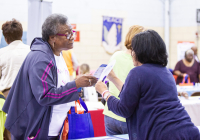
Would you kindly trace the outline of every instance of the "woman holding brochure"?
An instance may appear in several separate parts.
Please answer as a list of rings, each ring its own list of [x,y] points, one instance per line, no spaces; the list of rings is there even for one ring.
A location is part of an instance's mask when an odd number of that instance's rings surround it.
[[[118,115],[126,118],[127,125],[128,129],[129,139],[134,140],[134,139],[143,140],[199,140],[200,138],[199,130],[197,128],[191,121],[189,116],[180,102],[178,98],[177,93],[176,84],[173,77],[166,67],[167,63],[167,53],[165,44],[162,39],[158,34],[158,33],[152,30],[148,30],[138,34],[133,38],[131,48],[132,46],[132,55],[134,66],[138,66],[132,69],[128,75],[124,83],[115,75],[113,71],[108,75],[108,79],[113,82],[120,92],[120,100],[110,94],[106,86],[102,81],[98,81],[96,85],[96,89],[107,101],[108,109]]]
[[[144,27],[137,25],[133,25],[135,26],[131,26],[128,33],[127,33],[125,41],[125,45],[127,49],[126,51],[118,51],[114,53],[110,59],[109,63],[113,62],[111,61],[116,61],[113,70],[118,78],[124,82],[128,74],[133,67],[133,63],[131,55],[131,43],[132,39],[136,34],[141,32],[144,31]],[[106,135],[111,135],[126,134],[128,133],[127,126],[125,118],[122,117],[115,114],[111,111],[108,110],[108,108],[107,103],[106,103],[103,114],[104,114],[105,127]],[[109,85],[109,90],[110,94],[114,96],[119,99],[119,97],[118,97],[120,92],[112,82],[110,82]]]

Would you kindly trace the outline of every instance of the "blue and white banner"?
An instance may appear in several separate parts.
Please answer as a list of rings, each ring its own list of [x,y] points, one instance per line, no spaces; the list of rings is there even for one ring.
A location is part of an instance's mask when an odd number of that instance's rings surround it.
[[[106,51],[107,52],[110,54],[112,54],[116,51],[121,49],[122,47],[122,24],[123,20],[122,18],[118,18],[114,17],[103,16],[103,25],[102,40],[102,44]]]

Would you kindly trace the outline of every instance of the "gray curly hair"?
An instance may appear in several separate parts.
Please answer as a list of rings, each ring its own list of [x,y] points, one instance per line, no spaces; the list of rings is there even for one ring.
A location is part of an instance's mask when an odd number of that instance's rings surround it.
[[[62,25],[68,24],[68,19],[65,15],[59,14],[54,14],[50,15],[49,17],[47,17],[42,26],[42,38],[44,41],[48,41],[50,35],[56,35],[59,31],[59,26]]]
[[[191,49],[190,49],[186,51],[185,54],[186,55],[190,54],[194,55],[194,51]]]

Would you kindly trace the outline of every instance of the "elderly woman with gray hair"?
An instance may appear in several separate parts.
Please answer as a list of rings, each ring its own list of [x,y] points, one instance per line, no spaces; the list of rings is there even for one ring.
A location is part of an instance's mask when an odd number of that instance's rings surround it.
[[[181,83],[183,79],[184,76],[187,75],[190,77],[190,81],[195,83],[200,82],[200,66],[198,62],[196,61],[195,61],[194,57],[194,53],[192,49],[190,49],[185,52],[185,58],[179,61],[176,65],[174,70],[174,74],[178,76],[176,83],[177,84]]]
[[[73,44],[74,40],[73,35],[74,32],[71,27],[66,16],[58,14],[53,14],[48,17],[43,24],[42,29],[42,38],[35,38],[32,42],[31,47],[31,51],[26,58],[20,70],[10,91],[6,101],[2,110],[7,113],[7,119],[5,125],[6,128],[10,131],[12,136],[12,140],[25,140],[29,139],[46,140],[54,140],[58,139],[59,133],[63,123],[67,115],[68,110],[74,105],[73,101],[78,100],[79,96],[76,88],[83,87],[87,87],[92,85],[96,83],[97,79],[92,76],[82,76],[73,81],[70,82],[69,77],[69,73],[66,65],[61,53],[62,50],[68,50],[73,48]]]

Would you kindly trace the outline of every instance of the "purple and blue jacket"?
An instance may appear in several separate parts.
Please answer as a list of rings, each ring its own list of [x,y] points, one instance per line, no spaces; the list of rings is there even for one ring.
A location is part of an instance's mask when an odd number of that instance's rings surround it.
[[[57,88],[57,69],[55,60],[53,52],[49,44],[40,38],[35,38],[31,45],[31,52],[27,56],[23,63],[15,80],[3,107],[3,111],[8,114],[6,120],[5,127],[9,130],[16,140],[28,140],[28,137],[34,136],[36,140],[46,140],[48,136],[49,125],[51,116],[51,112],[52,106],[78,100],[79,96],[77,90],[75,81],[69,82],[64,86]]]

